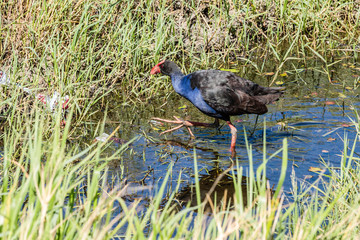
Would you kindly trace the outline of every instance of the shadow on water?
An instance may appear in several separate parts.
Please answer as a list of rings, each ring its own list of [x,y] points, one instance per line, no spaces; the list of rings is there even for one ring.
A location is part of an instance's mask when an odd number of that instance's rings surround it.
[[[238,130],[238,135],[236,147],[238,161],[245,169],[249,166],[244,131],[248,136],[248,140],[252,147],[255,170],[262,163],[263,155],[263,137],[266,130],[266,153],[268,157],[282,147],[282,140],[288,137],[289,147],[289,161],[284,188],[288,191],[291,187],[290,177],[294,168],[297,180],[311,182],[315,181],[317,173],[309,171],[310,167],[322,167],[322,160],[333,166],[339,166],[343,149],[343,140],[345,135],[350,141],[350,146],[356,137],[356,129],[352,124],[349,117],[354,118],[354,109],[359,108],[358,91],[360,71],[343,66],[343,62],[332,65],[330,70],[333,81],[331,85],[327,75],[318,70],[322,67],[305,69],[300,62],[297,67],[289,65],[286,77],[280,77],[286,88],[286,93],[276,104],[270,105],[268,113],[260,117],[254,133],[250,136],[256,116],[248,115],[232,117],[232,121]],[[142,106],[124,105],[116,99],[111,99],[104,132],[111,133],[120,123],[121,129],[116,135],[120,139],[129,140],[136,136],[140,137],[126,154],[109,166],[112,172],[121,179],[125,179],[129,182],[140,182],[144,185],[151,185],[155,186],[161,183],[171,163],[173,163],[172,175],[167,187],[172,190],[178,178],[178,174],[182,174],[182,194],[193,190],[183,190],[194,183],[193,160],[195,152],[198,160],[198,168],[202,177],[200,181],[200,188],[206,190],[211,184],[211,180],[216,178],[214,174],[228,168],[231,163],[229,147],[231,136],[228,126],[224,125],[219,130],[211,128],[194,128],[193,132],[196,138],[191,139],[186,129],[182,129],[160,136],[159,133],[171,127],[170,125],[157,125],[150,121],[151,117],[157,117],[171,119],[175,116],[196,121],[213,122],[213,120],[200,112],[188,102],[172,92],[166,99],[152,99]],[[280,176],[281,154],[269,160],[267,167],[267,177],[271,185],[276,184]],[[271,81],[264,76],[257,75],[251,69],[237,74],[264,85]],[[121,145],[115,142],[108,150],[109,154]],[[193,199],[192,194],[187,197],[179,195],[179,199]],[[355,150],[355,154],[359,154],[359,145]],[[101,119],[103,115],[99,115],[96,120]],[[227,190],[227,194],[231,196],[231,191]],[[170,81],[166,77],[163,81]],[[314,66],[320,63],[314,62]]]
[[[206,203],[204,207],[206,212],[212,212],[216,208],[225,208],[229,206],[232,207],[234,203],[234,195],[240,189],[235,189],[234,182],[235,181],[232,176],[229,172],[230,168],[223,170],[219,168],[215,167],[206,174],[201,175],[199,180],[200,192],[200,197],[201,201]],[[193,185],[188,185],[182,188],[180,192],[175,197],[174,203],[179,205],[179,209],[188,206],[193,207],[198,205],[195,187],[194,183]],[[243,203],[244,206],[247,206],[247,192],[248,194],[247,185],[248,182],[246,177],[242,176],[241,181],[241,191]]]

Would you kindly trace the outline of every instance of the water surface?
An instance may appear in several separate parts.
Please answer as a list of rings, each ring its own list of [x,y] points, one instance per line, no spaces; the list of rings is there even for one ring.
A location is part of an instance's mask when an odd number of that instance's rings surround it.
[[[312,167],[323,168],[323,161],[334,167],[339,167],[344,146],[343,140],[346,136],[351,147],[356,137],[356,130],[349,118],[354,118],[354,108],[359,109],[358,89],[360,70],[349,61],[343,61],[330,68],[331,84],[328,75],[320,71],[321,66],[313,67],[305,69],[301,64],[294,70],[289,70],[286,76],[277,78],[286,89],[284,96],[276,103],[268,106],[268,113],[259,117],[259,121],[254,130],[256,115],[245,115],[232,117],[232,121],[238,130],[238,135],[236,147],[238,161],[244,169],[244,175],[249,167],[244,131],[251,146],[255,169],[262,163],[263,155],[263,135],[266,130],[266,147],[268,156],[280,149],[284,138],[288,139],[289,159],[284,186],[285,190],[291,190],[291,184],[290,177],[293,171],[299,181],[314,182],[319,174],[308,170]],[[115,98],[111,99],[110,110],[107,119],[105,132],[111,133],[120,123],[121,127],[116,137],[126,140],[138,137],[124,156],[121,156],[109,166],[112,174],[119,179],[125,179],[129,182],[145,185],[157,185],[161,183],[171,164],[173,168],[168,187],[174,187],[181,172],[182,187],[190,186],[194,181],[194,150],[197,154],[199,173],[205,176],[216,169],[223,170],[230,166],[231,160],[229,151],[231,136],[229,127],[225,124],[220,129],[196,127],[192,129],[196,139],[191,139],[188,132],[185,128],[160,136],[161,131],[171,128],[171,125],[161,125],[151,121],[151,117],[157,117],[171,119],[175,116],[194,121],[213,122],[212,118],[206,116],[193,107],[191,103],[174,93],[166,93],[166,97],[159,99],[151,99],[141,106],[128,104],[124,105]],[[281,167],[281,152],[267,163],[267,177],[271,185],[276,184],[279,178]],[[256,74],[251,70],[237,73],[244,77],[266,86],[271,81],[270,77]],[[121,145],[114,142],[108,152],[114,151]],[[164,83],[169,84],[170,80],[162,76]],[[359,154],[360,150],[357,144],[355,154]],[[234,68],[238,66],[228,66]],[[264,121],[266,125],[264,130]]]

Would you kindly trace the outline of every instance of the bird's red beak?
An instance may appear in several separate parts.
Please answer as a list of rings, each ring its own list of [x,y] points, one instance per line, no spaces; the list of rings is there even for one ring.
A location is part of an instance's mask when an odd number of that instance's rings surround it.
[[[152,68],[150,74],[154,75],[155,74],[161,73],[160,66],[162,64],[166,61],[164,60],[162,61],[156,65]]]
[[[160,73],[161,71],[160,72],[160,67],[157,65],[155,66],[151,69],[150,75],[151,73],[152,75]]]

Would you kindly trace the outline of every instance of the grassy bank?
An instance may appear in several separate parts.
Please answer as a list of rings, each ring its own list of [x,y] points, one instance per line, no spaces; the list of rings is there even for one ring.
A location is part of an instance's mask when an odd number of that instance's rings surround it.
[[[258,59],[275,59],[276,69],[281,69],[286,62],[314,56],[323,61],[326,69],[331,62],[331,57],[340,54],[356,57],[359,50],[360,35],[358,30],[360,23],[360,1],[286,1],[212,1],[205,3],[201,1],[99,1],[39,1],[35,0],[23,1],[4,1],[0,1],[0,66],[10,73],[14,81],[23,81],[27,84],[45,89],[49,87],[72,94],[80,89],[82,97],[106,94],[107,90],[114,88],[114,83],[125,101],[153,96],[158,94],[168,86],[161,81],[149,80],[148,72],[153,65],[163,58],[172,58],[189,71],[199,68],[219,67],[237,61],[256,63]],[[262,69],[259,61],[256,71],[260,73],[269,69]]]
[[[323,64],[322,71],[328,75],[334,56],[358,58],[360,1],[232,1],[211,1],[205,4],[200,1],[81,1],[0,0],[0,69],[9,74],[11,85],[0,85],[0,177],[1,185],[0,208],[0,237],[6,239],[99,239],[119,236],[131,239],[154,238],[229,238],[293,238],[297,239],[324,238],[353,238],[358,235],[359,209],[358,179],[360,174],[359,159],[345,140],[342,167],[338,169],[327,167],[330,174],[317,182],[323,186],[293,183],[294,192],[286,198],[281,191],[282,177],[273,192],[266,183],[266,163],[269,159],[264,148],[264,166],[249,172],[247,199],[248,204],[244,205],[243,192],[236,192],[235,206],[222,205],[215,207],[211,216],[204,213],[203,204],[174,211],[176,190],[165,192],[166,179],[154,198],[148,201],[145,209],[142,200],[129,198],[129,192],[144,190],[121,183],[111,185],[108,181],[108,163],[115,159],[119,161],[131,142],[123,145],[109,157],[102,154],[111,144],[90,141],[103,132],[107,110],[106,96],[117,95],[118,104],[138,106],[149,99],[168,95],[171,85],[162,78],[150,79],[148,72],[154,64],[165,57],[174,59],[188,72],[198,68],[223,67],[238,61],[252,65],[256,74],[274,71],[269,82],[274,82],[285,64],[295,61],[306,62],[308,58],[315,58]],[[56,91],[71,98],[65,123],[61,103],[52,111],[35,97],[35,92],[50,96]],[[237,175],[233,175],[235,188],[240,189],[242,168],[235,164]],[[273,59],[275,71],[264,68],[264,59]],[[283,170],[287,162],[287,146],[284,140],[284,147],[278,151],[283,153]],[[98,122],[87,123],[94,115],[102,115]],[[29,88],[34,92],[29,94],[16,84]],[[353,121],[359,132],[359,116]],[[167,203],[162,203],[165,195],[169,197]],[[172,175],[170,164],[167,177]]]
[[[246,193],[242,187],[244,170],[235,162],[231,172],[227,172],[232,176],[235,193],[231,206],[227,201],[230,196],[219,202],[208,199],[202,204],[200,200],[200,185],[194,184],[198,203],[191,207],[186,207],[181,210],[177,208],[176,194],[179,186],[168,193],[165,186],[172,173],[170,164],[163,183],[158,189],[156,195],[145,204],[141,199],[131,199],[131,193],[145,189],[142,187],[132,188],[121,183],[112,185],[107,178],[109,160],[117,159],[128,146],[124,145],[111,156],[103,157],[100,153],[108,147],[107,143],[95,143],[83,150],[68,141],[70,123],[63,128],[58,123],[54,125],[51,135],[45,127],[47,119],[34,110],[34,121],[24,121],[22,127],[7,129],[3,133],[4,145],[2,150],[1,179],[0,230],[2,239],[109,239],[113,237],[124,237],[128,239],[160,238],[191,239],[274,239],[356,238],[359,233],[359,183],[360,173],[359,158],[353,153],[357,141],[350,145],[345,137],[341,167],[335,169],[325,165],[324,170],[329,171],[313,184],[301,183],[293,178],[291,194],[284,195],[281,189],[288,162],[287,141],[283,140],[283,147],[269,157],[264,144],[264,163],[256,169],[250,168],[246,175]],[[280,152],[282,156],[281,174],[277,185],[271,190],[266,178],[266,163]],[[197,157],[195,153],[194,158],[195,182],[198,182]],[[252,163],[251,146],[247,145],[249,162]],[[205,213],[205,204],[210,205],[211,213]],[[358,129],[359,121],[358,117],[353,119]],[[168,200],[162,201],[166,194]],[[103,124],[99,124],[100,132]]]

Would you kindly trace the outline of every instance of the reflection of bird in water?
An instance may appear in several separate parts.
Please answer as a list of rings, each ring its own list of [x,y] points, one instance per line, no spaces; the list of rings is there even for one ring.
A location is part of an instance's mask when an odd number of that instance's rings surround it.
[[[282,94],[282,88],[275,88],[263,87],[251,81],[239,77],[233,73],[225,71],[215,70],[205,70],[197,71],[187,75],[183,74],[178,66],[173,61],[165,60],[152,67],[151,74],[161,73],[171,77],[173,87],[176,92],[188,100],[202,112],[207,115],[216,118],[213,124],[188,121],[184,121],[175,117],[175,120],[168,120],[157,118],[153,119],[168,123],[179,124],[179,126],[163,132],[164,133],[173,131],[185,126],[193,137],[194,136],[189,127],[192,126],[199,126],[210,127],[219,125],[219,119],[226,121],[231,130],[232,137],[230,149],[233,157],[236,154],[235,147],[237,135],[237,130],[230,120],[230,116],[246,114],[263,114],[267,112],[266,105],[279,99]]]
[[[216,167],[209,171],[208,174],[200,176],[199,184],[200,190],[201,202],[206,202],[205,210],[211,212],[211,205],[215,205],[219,207],[226,207],[229,205],[227,204],[234,205],[234,195],[236,192],[234,185],[234,180],[231,175],[228,174],[233,166],[225,170],[221,170],[220,168]],[[176,199],[180,206],[181,207],[187,206],[190,202],[190,206],[197,206],[197,199],[196,195],[195,186],[187,186],[180,191],[177,196]],[[241,185],[244,206],[248,205],[247,204],[247,178],[243,175]],[[221,204],[222,202],[225,206]]]
[[[197,145],[189,141],[188,143],[184,143],[179,140],[171,139],[173,140],[164,140],[160,142],[159,142],[155,144],[162,145],[168,145],[175,146],[183,148],[187,150],[193,150],[194,148],[203,152],[212,153],[213,155],[214,156],[210,158],[213,159],[219,159],[220,155],[219,152],[213,149],[204,147],[200,147]]]

